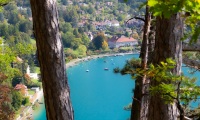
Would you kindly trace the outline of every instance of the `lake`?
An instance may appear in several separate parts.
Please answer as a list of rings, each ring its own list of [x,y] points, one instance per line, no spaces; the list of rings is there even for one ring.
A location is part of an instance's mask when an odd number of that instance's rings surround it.
[[[132,101],[131,97],[133,96],[132,90],[134,86],[134,80],[132,80],[130,75],[121,76],[123,75],[113,73],[113,69],[117,67],[122,68],[127,60],[133,57],[138,58],[138,55],[124,55],[126,56],[106,57],[100,58],[80,63],[77,65],[67,69],[68,79],[71,91],[71,97],[72,103],[74,110],[75,120],[127,120],[130,116],[130,111],[126,111],[122,108],[127,105]],[[39,111],[35,112],[34,116],[34,120],[46,120],[45,108],[42,104]],[[189,74],[188,71],[193,71],[193,69],[186,67],[182,67],[183,73],[188,76],[198,78],[197,83],[200,86],[200,72],[198,71],[193,74]],[[191,106],[192,108],[198,106],[199,101],[195,102],[197,103],[192,103]],[[103,69],[108,68],[108,71]],[[90,72],[86,72],[87,69]]]
[[[117,67],[122,68],[127,60],[133,57],[138,58],[138,55],[126,55],[124,56],[118,56],[106,57],[95,59],[88,61],[80,63],[77,65],[67,69],[67,74],[71,92],[71,99],[74,111],[75,120],[127,120],[130,116],[130,111],[126,111],[122,108],[130,103],[131,103],[133,94],[132,90],[134,86],[134,80],[132,80],[130,75],[121,76],[123,75],[113,73],[113,69]],[[43,104],[39,111],[35,112],[34,116],[34,120],[46,120],[45,108]],[[87,69],[90,72],[86,72]],[[109,70],[104,70],[106,68]]]

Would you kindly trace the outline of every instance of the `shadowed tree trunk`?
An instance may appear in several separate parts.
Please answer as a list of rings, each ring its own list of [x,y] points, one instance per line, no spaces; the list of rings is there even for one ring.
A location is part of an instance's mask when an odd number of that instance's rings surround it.
[[[171,58],[175,60],[177,64],[173,70],[171,71],[175,74],[180,75],[181,71],[182,57],[182,43],[180,39],[182,38],[183,34],[183,19],[179,13],[178,13],[174,15],[173,15],[168,19],[157,17],[156,22],[156,31],[155,48],[154,52],[153,63],[154,65],[158,64],[162,61],[166,61],[166,58]],[[176,120],[179,115],[177,107],[175,103],[171,104],[165,104],[165,102],[158,93],[157,95],[151,96],[150,100],[149,111],[148,120]],[[157,82],[152,80],[151,82],[151,86],[155,86],[159,84],[161,84]]]
[[[39,64],[40,62],[41,76],[43,85],[45,102],[46,111],[48,120],[73,120],[73,111],[70,100],[70,96],[68,84],[66,74],[65,62],[64,58],[63,47],[60,34],[59,33],[59,29],[58,14],[57,9],[56,0],[30,0],[32,12],[34,33],[36,40],[38,54]]]
[[[147,76],[141,76],[143,77],[138,77],[135,82],[136,83],[135,85],[134,96],[132,104],[131,115],[131,120],[146,120],[147,118],[148,111],[149,97],[146,93],[148,92],[148,84],[149,80],[145,77]],[[148,50],[148,44],[149,40],[148,39],[150,28],[151,18],[151,14],[149,12],[149,6],[146,6],[146,10],[145,19],[144,28],[143,39],[142,43],[140,56],[141,60],[141,65],[142,69],[146,69],[147,68],[148,56],[149,55]]]

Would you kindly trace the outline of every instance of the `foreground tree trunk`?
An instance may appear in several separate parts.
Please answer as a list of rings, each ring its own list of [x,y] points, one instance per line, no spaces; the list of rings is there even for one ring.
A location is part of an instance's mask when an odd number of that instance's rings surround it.
[[[182,57],[182,44],[180,39],[182,38],[183,32],[183,19],[179,13],[178,13],[174,15],[173,15],[168,19],[157,17],[156,22],[156,32],[155,47],[153,60],[153,64],[158,65],[156,64],[160,64],[161,61],[165,61],[167,57],[168,58],[171,58],[175,60],[177,64],[173,70],[171,71],[175,74],[180,75],[181,71]],[[179,115],[179,113],[176,105],[175,102],[172,104],[165,104],[165,102],[158,93],[157,95],[151,96],[150,100],[149,111],[148,120],[176,120]],[[151,83],[152,86],[155,86],[159,84],[161,84],[157,82],[152,80]]]
[[[45,103],[46,111],[48,120],[73,120],[73,111],[70,100],[70,96],[69,89],[66,76],[65,60],[64,59],[63,48],[60,34],[59,33],[59,28],[58,15],[56,3],[56,0],[30,0],[31,4],[32,13],[33,19],[34,34],[35,34],[38,52],[38,56],[40,65],[42,82],[43,84]]]
[[[145,120],[147,119],[149,99],[149,95],[145,94],[148,92],[148,84],[149,80],[147,79],[145,75],[141,77],[138,77],[135,82],[134,98],[133,99],[131,113],[131,120]],[[149,55],[148,50],[148,39],[150,27],[151,19],[151,14],[149,12],[149,6],[146,6],[145,22],[144,27],[143,39],[141,49],[140,55],[141,61],[141,65],[142,69],[146,69],[147,68],[148,56]]]

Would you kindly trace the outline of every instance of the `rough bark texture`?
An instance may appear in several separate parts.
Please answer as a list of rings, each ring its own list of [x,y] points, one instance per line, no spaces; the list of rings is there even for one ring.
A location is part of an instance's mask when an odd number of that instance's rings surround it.
[[[154,51],[155,43],[155,39],[156,27],[155,22],[155,18],[151,13],[151,22],[149,36],[148,41],[149,39],[148,46],[148,62],[147,60],[148,64],[152,63],[152,60],[154,56]]]
[[[38,51],[38,55],[40,66],[41,71],[41,75],[43,86],[45,102],[46,111],[48,120],[73,120],[73,110],[71,105],[70,98],[69,89],[67,81],[65,63],[61,38],[59,31],[58,13],[57,11],[56,0],[30,0],[31,4],[33,19],[34,34],[36,38],[37,47]]]
[[[183,18],[182,20],[180,13],[173,15],[168,19],[166,19],[158,17],[156,20],[156,32],[155,49],[153,61],[154,64],[158,64],[162,61],[166,61],[166,58],[171,58],[175,60],[177,64],[173,70],[172,71],[173,73],[178,75],[181,73],[182,55],[182,44],[181,40],[180,40],[183,34]],[[176,104],[165,104],[164,101],[158,93],[157,95],[151,96],[150,100],[149,111],[148,120],[177,120],[177,118],[179,114]],[[152,80],[150,85],[154,86],[160,84],[157,82]]]
[[[148,90],[148,84],[149,80],[145,78],[147,77],[145,76],[141,77],[138,77],[135,82],[136,82],[135,87],[134,93],[134,97],[132,105],[131,116],[131,120],[145,120],[147,119],[148,109],[148,104],[149,100],[148,97],[149,97],[146,93]],[[147,65],[148,57],[148,39],[150,27],[151,19],[151,14],[149,12],[149,6],[147,6],[146,9],[145,20],[144,31],[142,44],[140,56],[141,60],[141,63],[142,69],[146,69]]]

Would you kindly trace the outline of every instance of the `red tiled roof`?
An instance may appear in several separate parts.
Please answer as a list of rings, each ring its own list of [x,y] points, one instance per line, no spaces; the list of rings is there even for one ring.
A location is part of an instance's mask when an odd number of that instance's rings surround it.
[[[27,89],[27,86],[26,86],[22,84],[17,84],[14,89],[18,90],[23,89]]]
[[[122,42],[131,42],[136,41],[134,38],[130,37],[131,38],[123,36],[119,37],[115,36],[113,37],[107,41],[114,42],[119,42],[117,43]]]
[[[120,37],[119,40],[118,38],[116,42],[131,42],[136,41],[134,38],[130,37],[122,37],[124,36]]]

